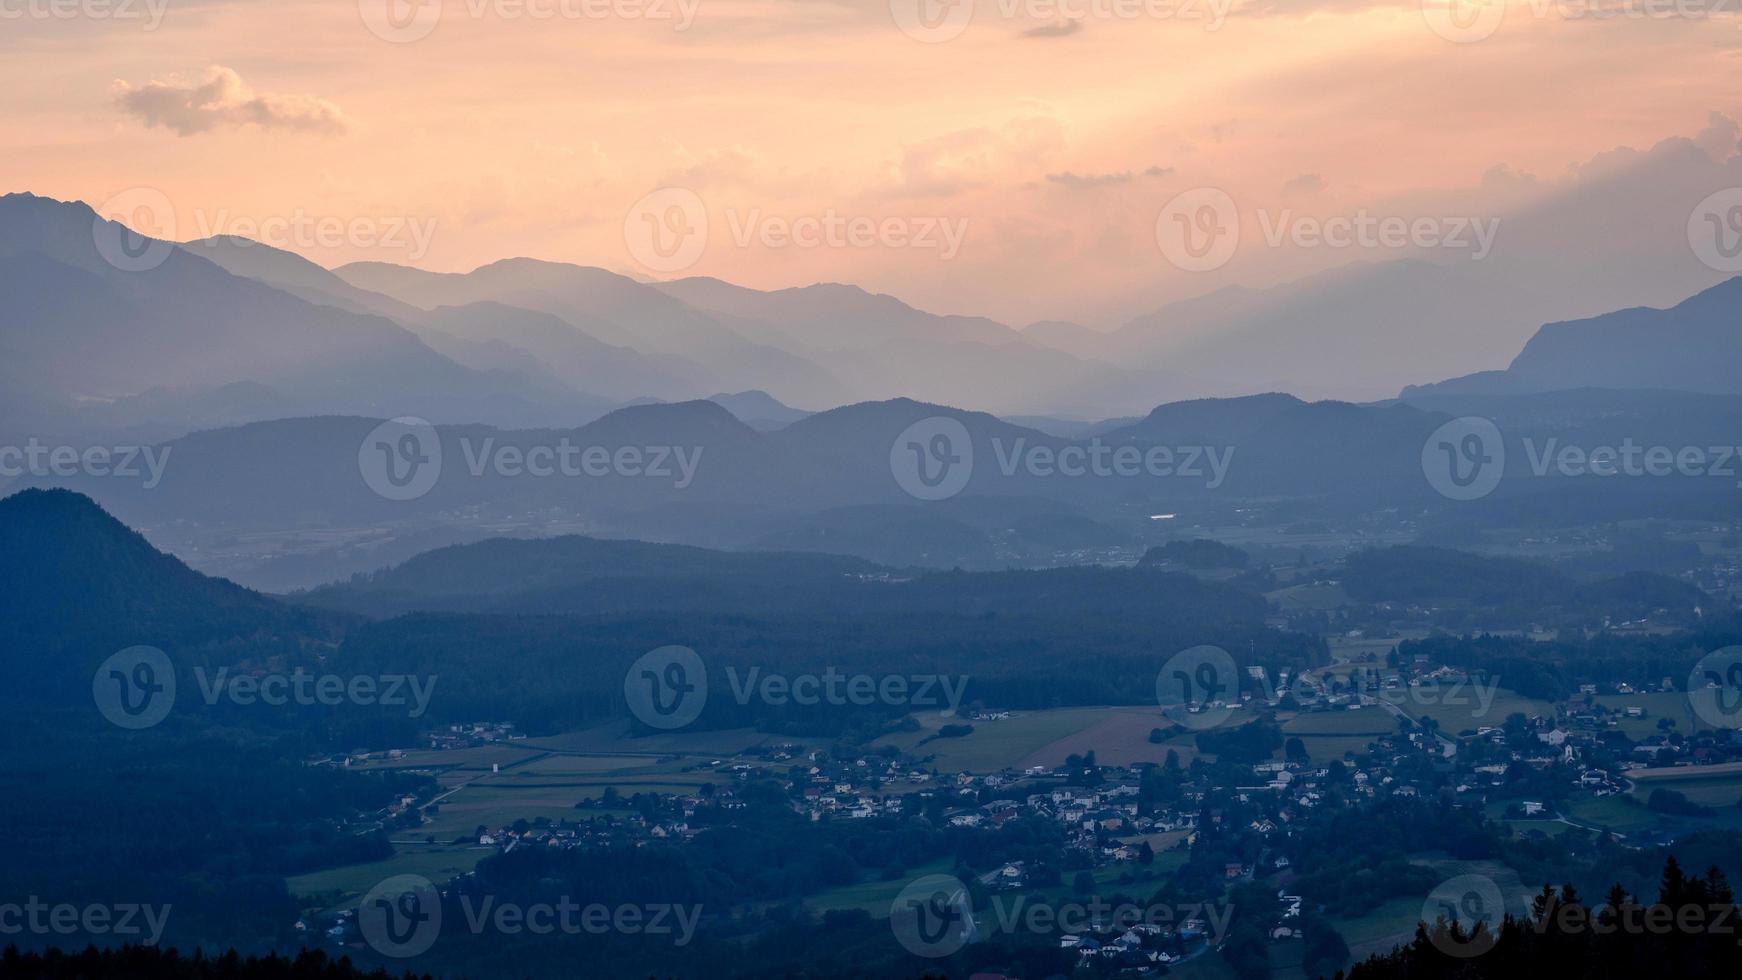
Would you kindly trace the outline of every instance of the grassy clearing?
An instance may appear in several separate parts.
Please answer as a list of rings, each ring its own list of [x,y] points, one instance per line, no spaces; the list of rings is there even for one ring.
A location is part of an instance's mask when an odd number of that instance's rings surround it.
[[[495,848],[469,847],[424,847],[401,845],[400,852],[385,860],[320,871],[287,879],[289,892],[303,901],[304,908],[317,908],[323,911],[347,908],[376,884],[391,876],[403,874],[421,875],[440,887],[456,876],[472,871],[478,862],[496,852]]]
[[[947,858],[909,869],[892,881],[872,880],[826,890],[803,900],[806,907],[817,912],[840,910],[863,909],[876,918],[886,918],[897,894],[908,884],[919,877],[930,874],[949,874],[954,864]]]
[[[1493,689],[1489,692],[1480,692],[1471,683],[1458,688],[1443,683],[1436,689],[1388,691],[1381,695],[1416,720],[1431,718],[1438,722],[1442,733],[1451,738],[1466,730],[1472,731],[1485,727],[1499,727],[1510,714],[1519,713],[1526,715],[1553,715],[1554,707],[1550,702],[1525,697],[1504,689]],[[1480,700],[1492,693],[1492,700],[1484,707]]]
[[[642,755],[667,755],[674,754],[724,759],[752,747],[770,744],[784,744],[800,741],[788,736],[777,736],[749,729],[738,729],[650,734],[638,737],[631,734],[629,724],[625,721],[520,743],[534,748],[562,753]]]
[[[1594,700],[1605,707],[1623,713],[1629,708],[1635,707],[1644,709],[1644,716],[1639,718],[1621,718],[1616,727],[1634,741],[1660,733],[1658,726],[1660,719],[1667,718],[1675,722],[1675,730],[1687,734],[1702,730],[1712,730],[1712,726],[1701,721],[1693,711],[1687,695],[1680,692],[1650,692],[1641,694],[1597,696]]]
[[[1720,809],[1735,809],[1742,798],[1742,763],[1716,766],[1637,770],[1625,774],[1634,784],[1633,796],[1641,802],[1647,800],[1653,790],[1661,788],[1681,793],[1700,805]]]
[[[919,757],[936,756],[932,766],[944,771],[991,772],[1022,766],[1027,759],[1063,739],[1086,730],[1120,712],[1137,712],[1143,709],[1092,707],[1019,712],[1004,720],[971,722],[975,731],[965,736],[922,742],[945,724],[962,723],[959,719],[939,715],[934,712],[922,712],[912,716],[921,728],[917,731],[896,733],[877,740],[877,745],[891,745]],[[1146,738],[1149,727],[1157,727],[1153,722],[1143,729]],[[1058,760],[1062,762],[1066,753],[1059,753]]]
[[[1360,917],[1330,917],[1330,922],[1351,948],[1353,959],[1358,961],[1374,953],[1383,953],[1412,939],[1429,895],[1395,897]],[[1519,916],[1527,912],[1526,896],[1535,890],[1527,888],[1514,870],[1496,861],[1466,861],[1450,859],[1422,857],[1412,862],[1431,868],[1444,881],[1463,875],[1483,875],[1493,880],[1506,900],[1507,911]]]

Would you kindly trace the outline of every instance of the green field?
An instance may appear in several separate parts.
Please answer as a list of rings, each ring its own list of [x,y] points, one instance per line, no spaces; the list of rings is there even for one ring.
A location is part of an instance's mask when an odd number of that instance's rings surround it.
[[[1455,689],[1450,684],[1443,684],[1435,689],[1385,691],[1381,695],[1385,700],[1396,705],[1413,719],[1431,718],[1439,723],[1441,734],[1455,738],[1460,732],[1488,727],[1500,727],[1510,714],[1519,713],[1529,716],[1537,715],[1554,716],[1554,705],[1549,702],[1525,697],[1502,688],[1480,693],[1472,683]],[[1492,698],[1485,709],[1480,701],[1490,694]]]
[[[985,773],[1020,767],[1026,760],[1068,738],[1120,715],[1144,711],[1137,708],[1090,707],[1018,712],[1003,720],[971,722],[975,731],[963,737],[938,739],[919,744],[943,725],[964,722],[928,711],[911,716],[920,724],[920,731],[896,733],[876,740],[876,745],[890,745],[917,756],[936,756],[930,766],[943,771]],[[1167,727],[1158,710],[1145,716],[1153,718],[1142,726],[1144,738],[1151,727]],[[1060,762],[1070,749],[1061,747],[1056,753]],[[1100,758],[1101,746],[1095,745],[1099,761],[1111,761]],[[1121,735],[1120,742],[1129,742],[1129,737]],[[1117,750],[1110,744],[1105,751]]]
[[[1623,712],[1631,706],[1645,709],[1645,718],[1620,718],[1616,727],[1634,741],[1661,733],[1658,724],[1660,719],[1668,718],[1676,723],[1675,730],[1688,734],[1701,730],[1711,730],[1712,726],[1701,722],[1692,710],[1687,694],[1680,692],[1651,692],[1631,695],[1601,695],[1594,699],[1597,703],[1617,712]]]
[[[1350,603],[1348,595],[1339,585],[1317,584],[1304,584],[1280,589],[1266,594],[1265,598],[1285,612],[1312,610],[1333,610]]]
[[[1352,918],[1330,917],[1330,922],[1349,946],[1355,960],[1360,960],[1371,954],[1387,952],[1395,945],[1410,942],[1429,895],[1399,897],[1386,902],[1364,915]],[[1469,861],[1423,857],[1412,862],[1432,868],[1444,881],[1466,874],[1485,875],[1493,880],[1506,900],[1507,910],[1517,916],[1527,913],[1526,895],[1535,891],[1526,887],[1514,870],[1496,861]]]
[[[1742,766],[1732,764],[1723,766],[1681,767],[1672,769],[1636,770],[1626,774],[1634,784],[1634,796],[1641,801],[1647,800],[1652,790],[1662,788],[1681,793],[1695,803],[1717,809],[1735,810],[1742,799]]]
[[[632,736],[627,721],[545,738],[532,739],[519,743],[533,748],[563,753],[648,755],[684,755],[723,759],[759,745],[794,743],[800,740],[785,736],[776,736],[750,729],[736,729],[692,732],[688,731]]]
[[[817,912],[838,910],[863,909],[876,918],[888,918],[891,905],[898,893],[909,883],[920,877],[931,874],[949,874],[954,863],[948,858],[908,869],[899,877],[891,881],[872,880],[826,890],[803,900],[806,907]]]
[[[376,884],[394,875],[417,874],[429,879],[439,886],[458,875],[470,872],[478,862],[496,852],[495,848],[475,847],[422,847],[402,845],[399,853],[385,860],[320,871],[289,878],[286,883],[291,894],[304,900],[304,908],[340,909],[355,901]]]

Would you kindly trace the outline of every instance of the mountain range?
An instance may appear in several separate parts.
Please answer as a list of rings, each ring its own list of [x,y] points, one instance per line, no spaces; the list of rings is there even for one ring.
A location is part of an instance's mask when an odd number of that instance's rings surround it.
[[[1355,263],[1269,289],[1229,287],[1160,308],[1109,332],[1052,320],[1018,330],[983,317],[928,314],[889,296],[835,283],[764,292],[705,277],[646,283],[600,269],[524,258],[502,260],[465,273],[438,273],[370,261],[327,270],[291,252],[232,236],[169,244],[136,234],[79,204],[16,193],[0,198],[0,279],[12,301],[0,325],[4,408],[15,435],[125,430],[159,440],[202,428],[278,418],[341,414],[529,427],[579,425],[629,403],[702,399],[721,392],[763,391],[774,403],[747,415],[765,429],[810,410],[892,397],[966,406],[1033,421],[1039,429],[1069,435],[1092,431],[1097,419],[1138,416],[1160,403],[1207,396],[1286,390],[1310,397],[1353,388],[1383,398],[1382,379],[1465,364],[1526,331],[1531,316],[1591,305],[1547,290],[1521,291],[1483,265],[1405,260]],[[1434,392],[1514,394],[1581,387],[1652,387],[1723,392],[1736,390],[1721,368],[1733,355],[1736,333],[1726,318],[1742,288],[1732,280],[1667,310],[1636,309],[1541,327],[1508,369],[1407,389],[1406,399]],[[115,243],[157,259],[139,271],[114,257]]]

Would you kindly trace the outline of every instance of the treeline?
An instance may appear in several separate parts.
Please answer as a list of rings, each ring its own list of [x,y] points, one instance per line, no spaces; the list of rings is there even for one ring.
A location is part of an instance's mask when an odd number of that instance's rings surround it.
[[[187,945],[213,943],[260,951],[290,939],[298,911],[284,878],[322,868],[382,859],[393,853],[384,829],[369,833],[347,822],[380,809],[401,793],[430,794],[432,784],[422,778],[398,774],[360,774],[304,766],[297,743],[269,741],[239,730],[216,730],[171,719],[155,729],[132,732],[96,727],[64,711],[13,719],[13,734],[0,750],[0,825],[8,830],[8,858],[0,866],[0,896],[36,896],[53,904],[171,906],[164,942]]]
[[[1533,698],[1561,700],[1575,693],[1581,684],[1655,683],[1667,677],[1679,688],[1684,687],[1695,664],[1707,653],[1742,642],[1742,616],[1731,614],[1702,624],[1698,628],[1672,634],[1650,634],[1603,632],[1585,638],[1539,641],[1516,635],[1453,636],[1446,633],[1400,643],[1397,651],[1399,658],[1406,661],[1421,653],[1427,655],[1431,663],[1453,665],[1501,679],[1503,686]]]
[[[760,678],[820,675],[827,669],[850,675],[948,678],[968,704],[1024,709],[1077,705],[1154,703],[1157,672],[1170,654],[1205,642],[1224,646],[1241,662],[1293,668],[1325,662],[1322,640],[1266,629],[1258,622],[1179,608],[1165,596],[1152,596],[1149,608],[1095,618],[1053,613],[1043,605],[970,615],[934,613],[885,618],[644,615],[628,617],[576,617],[412,615],[356,629],[331,664],[333,669],[363,673],[402,672],[439,678],[424,723],[492,718],[512,719],[524,730],[549,733],[626,717],[624,682],[630,666],[647,651],[673,644],[695,649],[706,670],[708,698],[694,729],[753,727],[785,733],[835,735],[866,722],[947,707],[942,684],[907,687],[910,698],[889,703],[823,703],[808,707],[793,698],[764,698]]]
[[[1389,602],[1437,607],[1436,620],[1451,629],[1463,626],[1513,627],[1537,624],[1549,627],[1594,627],[1649,617],[1660,623],[1692,624],[1697,621],[1696,609],[1711,612],[1715,601],[1694,585],[1651,571],[1627,571],[1583,583],[1557,569],[1531,561],[1487,556],[1437,547],[1408,545],[1361,551],[1346,558],[1340,581],[1351,598],[1364,603]]]
[[[1374,957],[1349,969],[1346,980],[1380,980],[1455,977],[1470,980],[1567,976],[1622,980],[1653,976],[1699,979],[1736,977],[1742,969],[1742,957],[1734,895],[1724,875],[1716,869],[1690,877],[1672,857],[1664,867],[1655,902],[1645,905],[1618,884],[1601,900],[1590,901],[1571,886],[1545,886],[1523,918],[1507,915],[1495,929],[1442,919],[1419,925],[1414,942],[1389,954]]]

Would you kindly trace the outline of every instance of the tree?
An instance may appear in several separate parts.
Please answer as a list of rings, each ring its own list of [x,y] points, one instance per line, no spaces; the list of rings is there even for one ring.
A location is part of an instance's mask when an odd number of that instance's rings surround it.
[[[1137,859],[1140,864],[1147,866],[1153,864],[1155,857],[1155,852],[1148,840],[1144,840],[1140,846]]]
[[[1328,977],[1340,970],[1350,957],[1350,951],[1344,939],[1323,917],[1309,913],[1300,918],[1303,946],[1303,971],[1307,977]]]

